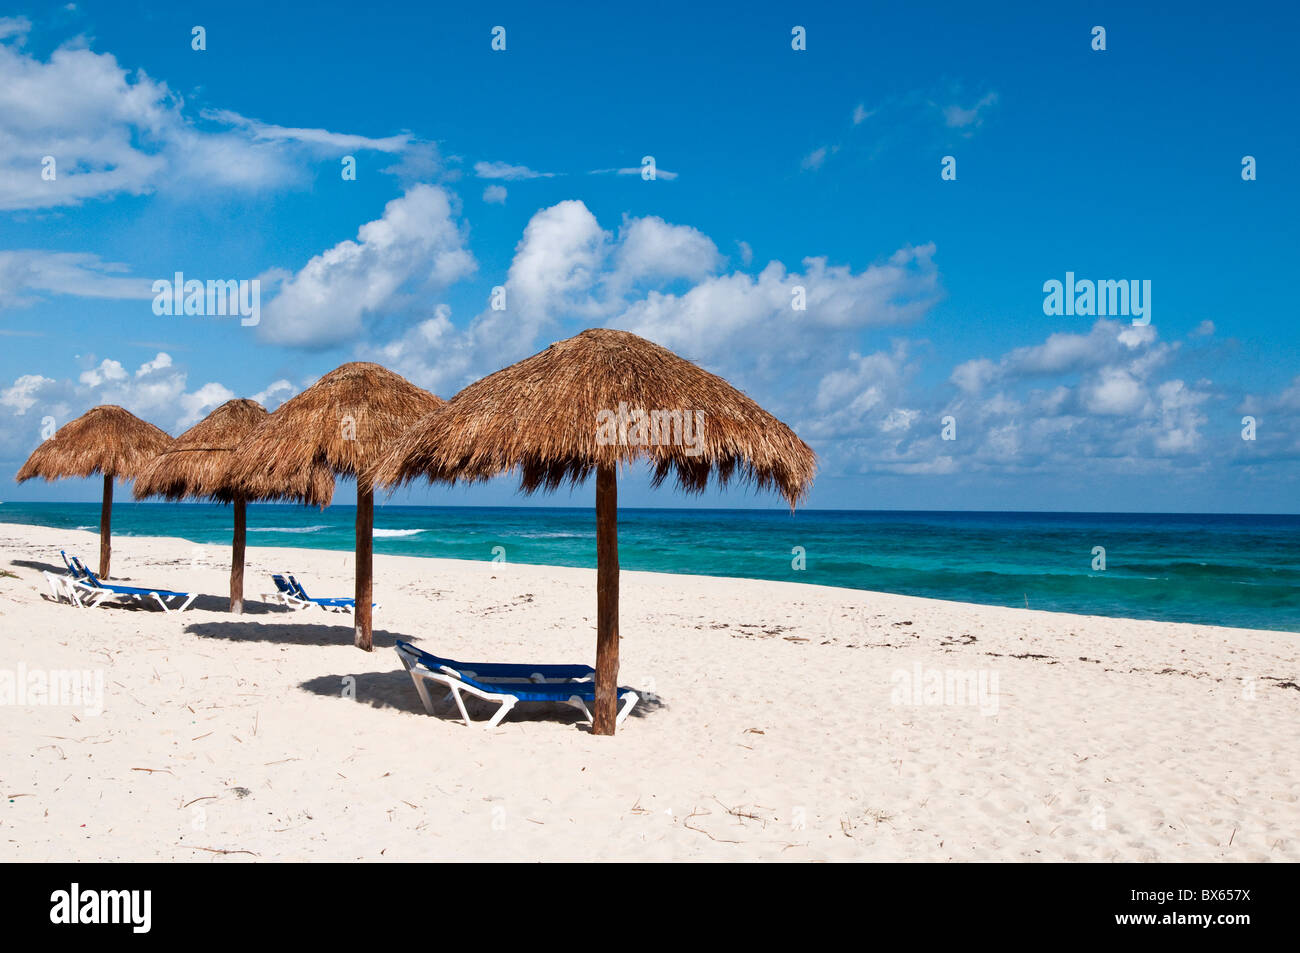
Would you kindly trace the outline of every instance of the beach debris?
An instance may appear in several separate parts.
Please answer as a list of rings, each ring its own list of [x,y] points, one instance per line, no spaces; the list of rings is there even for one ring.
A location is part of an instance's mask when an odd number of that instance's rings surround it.
[[[704,834],[713,841],[719,843],[740,844],[740,841],[717,837],[704,828],[692,825],[690,821],[696,817],[711,816],[712,812],[695,808],[683,821],[683,826],[687,829]]]
[[[184,845],[177,844],[178,847],[185,847],[190,850],[205,851],[220,855],[244,854],[254,856],[261,856],[255,852],[242,849],[224,849]]]

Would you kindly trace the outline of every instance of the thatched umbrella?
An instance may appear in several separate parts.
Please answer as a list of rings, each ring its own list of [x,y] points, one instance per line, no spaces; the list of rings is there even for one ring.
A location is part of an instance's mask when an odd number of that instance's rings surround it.
[[[588,330],[466,387],[438,413],[428,416],[408,431],[372,474],[376,484],[391,487],[421,476],[448,482],[485,480],[504,471],[520,469],[524,492],[582,482],[596,471],[597,607],[597,661],[593,732],[613,735],[615,727],[618,661],[617,469],[641,457],[651,462],[656,487],[671,473],[683,490],[699,492],[714,472],[722,485],[734,478],[780,492],[793,507],[809,490],[815,466],[815,453],[786,426],[724,380],[634,334],[606,329]]]
[[[60,428],[34,451],[18,472],[15,479],[19,483],[38,476],[50,481],[62,478],[85,478],[98,473],[104,477],[100,528],[100,556],[98,570],[101,578],[109,578],[111,571],[111,511],[114,479],[133,479],[147,463],[170,444],[172,438],[159,428],[138,418],[118,405],[102,405],[94,408]]]
[[[233,529],[230,586],[230,612],[242,614],[246,532],[246,501],[244,495],[228,483],[227,476],[235,446],[269,415],[258,402],[247,399],[235,399],[226,402],[180,436],[141,471],[134,484],[134,495],[137,500],[157,495],[172,500],[209,498],[233,504]]]
[[[444,405],[444,401],[376,363],[356,362],[341,365],[283,404],[238,445],[228,480],[249,499],[281,499],[326,507],[332,500],[336,474],[357,479],[355,625],[355,645],[369,652],[372,647],[373,486],[367,473],[403,432],[418,419]]]

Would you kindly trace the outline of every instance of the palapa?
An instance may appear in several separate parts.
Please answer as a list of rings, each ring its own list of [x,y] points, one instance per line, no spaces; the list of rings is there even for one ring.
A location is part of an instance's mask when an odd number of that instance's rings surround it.
[[[580,483],[595,471],[597,534],[597,663],[593,732],[612,735],[615,727],[618,662],[617,468],[643,458],[650,463],[656,487],[671,475],[686,492],[701,492],[713,475],[722,486],[734,481],[778,491],[793,508],[809,491],[816,465],[815,453],[786,426],[729,383],[660,346],[628,332],[592,328],[466,387],[440,410],[415,424],[371,473],[376,485],[393,487],[421,476],[448,483],[485,480],[504,472],[519,470],[524,492]]]
[[[85,478],[99,473],[103,478],[103,491],[101,507],[99,576],[107,579],[111,574],[111,512],[114,480],[133,480],[153,458],[170,444],[172,438],[158,427],[139,418],[119,406],[101,404],[60,428],[34,451],[14,477],[20,483],[37,476],[50,481],[63,478]]]
[[[279,407],[238,445],[229,474],[230,485],[250,500],[285,500],[326,507],[333,499],[335,476],[351,477],[357,480],[355,625],[355,644],[368,652],[372,647],[373,486],[368,475],[374,464],[412,423],[446,403],[382,366],[367,361],[343,364]]]
[[[226,402],[180,436],[145,467],[135,481],[133,494],[137,500],[157,495],[169,500],[212,499],[233,504],[232,558],[230,582],[230,612],[242,614],[246,535],[246,498],[230,481],[229,470],[237,444],[269,416],[258,402],[247,399],[235,399]]]

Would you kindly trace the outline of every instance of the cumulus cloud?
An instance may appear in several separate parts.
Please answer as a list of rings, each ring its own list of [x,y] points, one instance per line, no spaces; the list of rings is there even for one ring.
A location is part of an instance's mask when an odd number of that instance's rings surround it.
[[[1101,318],[1085,333],[1053,333],[1037,344],[1014,348],[995,360],[981,356],[958,364],[948,376],[954,389],[947,395],[902,392],[881,403],[882,410],[921,409],[919,417],[911,417],[906,432],[912,439],[888,439],[872,435],[866,426],[847,439],[846,459],[857,461],[860,472],[907,472],[898,465],[937,463],[943,472],[1077,472],[1082,461],[1119,472],[1145,472],[1162,467],[1203,467],[1208,450],[1206,406],[1216,397],[1208,380],[1191,383],[1176,374],[1179,347],[1159,340],[1154,326],[1136,327]],[[942,440],[940,423],[950,416],[956,425],[957,440]],[[890,376],[877,369],[875,380],[890,381]]]
[[[278,379],[270,384],[266,389],[253,395],[251,399],[260,404],[269,411],[274,411],[279,405],[293,396],[298,391],[288,379]]]
[[[721,257],[714,242],[702,233],[690,226],[672,225],[657,216],[635,218],[625,216],[612,261],[615,283],[621,288],[644,281],[684,279],[694,281],[701,280],[715,271],[721,263]]]
[[[419,184],[387,204],[381,217],[361,226],[356,239],[344,241],[317,255],[280,285],[278,294],[263,309],[259,333],[276,343],[321,349],[357,338],[369,322],[392,312],[404,312],[411,295],[427,296],[474,272],[477,263],[467,248],[449,193],[437,186]]]
[[[503,185],[488,185],[484,190],[482,197],[485,203],[494,204],[505,204],[507,197],[507,190]]]
[[[831,265],[825,257],[805,258],[802,271],[789,272],[781,262],[771,262],[756,276],[741,272],[715,275],[700,281],[683,294],[652,292],[629,305],[618,318],[616,324],[697,357],[715,360],[752,351],[752,342],[762,339],[765,351],[791,355],[790,360],[806,362],[815,350],[835,351],[836,335],[852,337],[863,329],[908,323],[923,314],[941,297],[933,244],[902,248],[886,260],[855,272],[847,265]],[[806,305],[805,310],[794,310],[800,288]]]
[[[389,342],[362,346],[360,355],[387,363],[421,385],[449,395],[473,379],[523,357],[554,340],[595,324],[623,328],[657,341],[721,373],[738,375],[765,396],[780,395],[790,413],[802,413],[806,404],[793,380],[806,381],[807,393],[817,392],[822,374],[840,368],[864,330],[913,321],[941,296],[932,245],[909,247],[859,271],[818,258],[806,259],[798,272],[772,261],[758,274],[724,271],[725,259],[709,236],[690,226],[674,224],[656,216],[625,217],[616,232],[605,229],[583,202],[568,201],[537,211],[526,227],[504,281],[504,310],[485,309],[459,328],[444,305]],[[793,309],[796,292],[806,301],[806,310]],[[827,432],[847,426],[842,420],[826,424]],[[900,428],[906,417],[895,417],[892,426]]]
[[[596,323],[612,309],[603,285],[613,277],[607,266],[616,249],[613,236],[604,230],[583,202],[570,200],[538,211],[527,223],[504,282],[504,307],[498,310],[489,305],[462,330],[453,326],[445,306],[387,344],[362,346],[362,355],[385,359],[411,379],[440,393],[459,389],[470,377],[493,370],[528,354],[544,331],[558,325],[562,319],[582,323]]]
[[[46,417],[58,427],[98,404],[116,404],[176,435],[236,394],[222,383],[209,381],[191,389],[186,369],[176,366],[168,352],[159,352],[133,369],[116,359],[105,358],[88,365],[76,378],[58,379],[35,374],[20,376],[7,387],[0,383],[0,457],[11,460],[28,454],[43,438],[41,430]]]
[[[30,24],[10,18],[0,30],[0,172],[0,209],[31,209],[78,205],[88,200],[125,194],[138,196],[164,187],[186,193],[198,184],[206,188],[262,189],[294,183],[304,175],[304,155],[369,150],[398,154],[413,144],[407,135],[376,139],[316,129],[287,127],[251,119],[228,110],[212,110],[192,119],[181,97],[142,70],[130,71],[111,56],[72,43],[56,48],[46,60],[25,52],[21,41]]]
[[[1050,335],[1042,343],[1013,349],[996,364],[985,358],[973,359],[956,366],[950,379],[963,391],[974,392],[999,381],[1077,373],[1133,360],[1144,363],[1162,363],[1177,349],[1177,345],[1157,344],[1155,326],[1133,326],[1103,319],[1096,322],[1087,333],[1057,332]]]

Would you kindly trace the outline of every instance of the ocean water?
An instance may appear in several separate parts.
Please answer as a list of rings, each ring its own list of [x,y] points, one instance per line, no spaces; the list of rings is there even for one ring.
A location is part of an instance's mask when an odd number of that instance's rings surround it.
[[[620,564],[625,569],[783,580],[988,604],[1124,617],[1300,631],[1300,516],[1234,515],[853,511],[672,509],[620,510]],[[594,513],[588,508],[375,506],[375,553],[485,560],[502,554],[506,561],[584,567],[595,566]],[[289,505],[255,504],[248,506],[248,544],[348,550],[353,547],[354,508],[339,505],[322,510]],[[214,504],[125,503],[114,506],[114,535],[163,535],[204,543],[229,543],[231,510]],[[0,521],[97,530],[99,503],[0,503]],[[1093,570],[1094,546],[1105,547],[1106,570]],[[805,569],[795,569],[795,547],[803,547]]]

